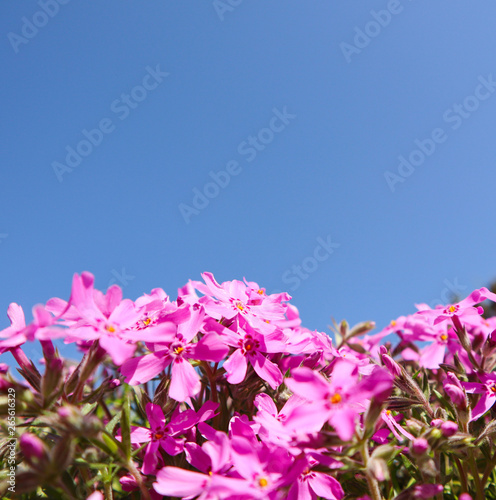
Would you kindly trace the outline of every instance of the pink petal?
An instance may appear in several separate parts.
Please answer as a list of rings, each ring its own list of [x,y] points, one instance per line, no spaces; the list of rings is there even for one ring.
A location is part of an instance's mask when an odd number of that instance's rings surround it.
[[[192,346],[192,358],[200,360],[218,362],[222,361],[229,352],[228,346],[224,344],[221,337],[214,333],[210,333],[203,336],[200,341]]]
[[[162,408],[158,405],[151,403],[147,403],[146,408],[146,412],[148,420],[150,424],[151,429],[154,430],[163,427],[165,423],[165,417]]]
[[[118,324],[121,328],[123,330],[133,327],[140,318],[141,317],[141,313],[137,311],[134,302],[128,299],[124,299],[113,311],[110,316],[108,320],[109,322]]]
[[[136,349],[136,346],[118,338],[110,335],[102,335],[99,341],[100,345],[110,356],[112,360],[115,364],[119,366],[132,357]]]
[[[15,303],[11,303],[8,308],[7,314],[11,322],[11,326],[16,330],[20,330],[26,326],[25,322],[25,318],[22,307]]]
[[[199,494],[206,489],[210,477],[203,474],[174,467],[166,467],[157,472],[157,482],[153,483],[154,490],[161,494],[165,495],[183,498],[189,496],[194,496]]]
[[[299,406],[293,409],[287,418],[284,425],[288,428],[300,433],[311,433],[320,431],[325,422],[328,420],[330,411],[325,402],[321,401],[316,402]]]
[[[275,417],[278,415],[277,407],[272,399],[269,395],[264,393],[259,393],[255,398],[254,403],[257,408],[260,412],[265,412]]]
[[[152,379],[168,366],[172,359],[163,352],[159,352],[130,359],[125,362],[120,368],[121,373],[125,376],[125,382],[131,385],[138,385],[146,382]]]
[[[439,368],[440,364],[443,363],[446,345],[438,342],[434,342],[422,350],[420,356],[419,365],[429,369],[435,369]]]
[[[183,402],[188,398],[197,395],[201,388],[201,384],[199,375],[188,361],[182,359],[178,362],[174,361],[172,367],[171,383],[169,390],[169,396],[177,401]]]
[[[490,409],[496,402],[496,397],[487,393],[482,394],[477,404],[472,411],[472,416],[470,421],[476,420]]]
[[[236,384],[241,383],[244,379],[246,374],[247,368],[247,362],[245,357],[242,353],[240,349],[237,349],[226,361],[223,366],[225,368],[227,375],[227,381],[232,384]]]
[[[277,389],[281,384],[283,379],[283,375],[277,365],[276,365],[260,353],[258,352],[252,357],[250,357],[250,361],[256,373],[271,386],[272,389]]]
[[[326,398],[326,397],[330,392],[330,386],[323,376],[306,367],[302,367],[291,370],[292,378],[285,380],[285,384],[291,391],[307,400],[315,401]]]
[[[340,500],[344,497],[344,493],[343,489],[340,484],[336,479],[331,476],[318,472],[313,472],[312,476],[308,480],[311,487],[317,495],[326,499],[333,500]]]
[[[355,419],[356,415],[355,411],[350,408],[344,408],[333,412],[330,416],[329,421],[336,431],[341,440],[348,441],[352,438],[355,431]]]
[[[133,427],[132,426],[130,435],[131,437],[131,443],[136,444],[142,443],[150,441],[150,429],[145,428],[141,427]],[[116,435],[116,439],[121,439],[121,437]]]

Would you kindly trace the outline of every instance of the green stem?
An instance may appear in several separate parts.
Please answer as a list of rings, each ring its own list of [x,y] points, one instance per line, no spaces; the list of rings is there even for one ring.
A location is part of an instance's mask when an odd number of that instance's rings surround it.
[[[489,463],[488,463],[481,482],[482,484],[482,488],[485,488],[485,485],[490,475],[496,466],[496,452],[495,452],[492,458]]]
[[[477,500],[483,500],[485,499],[483,487],[480,478],[475,459],[474,458],[473,450],[469,449],[469,463],[472,474],[474,478],[476,489],[476,496]]]
[[[376,480],[368,469],[369,454],[368,447],[368,440],[365,439],[362,444],[360,451],[366,472],[366,477],[369,490],[373,500],[383,500],[377,480]]]
[[[454,457],[455,462],[459,472],[460,476],[461,483],[462,493],[468,493],[468,489],[467,474],[465,468],[458,457]]]
[[[143,482],[143,479],[140,473],[136,468],[132,462],[130,461],[128,464],[128,469],[133,476],[137,483],[141,492],[142,496],[141,498],[145,499],[146,500],[151,500],[149,493],[146,487]]]

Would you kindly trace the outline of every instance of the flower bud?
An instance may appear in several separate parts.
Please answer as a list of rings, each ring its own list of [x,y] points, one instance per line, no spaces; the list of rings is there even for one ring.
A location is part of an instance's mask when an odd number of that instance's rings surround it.
[[[109,388],[112,389],[114,389],[120,386],[121,384],[120,380],[118,379],[113,379],[109,384]]]
[[[26,432],[21,435],[20,440],[20,446],[23,453],[26,458],[34,457],[41,458],[45,451],[45,446],[42,440],[33,434]]]
[[[413,498],[418,499],[426,499],[431,498],[443,492],[443,486],[435,484],[421,484],[423,485],[418,485],[414,487],[413,494]]]
[[[467,493],[464,493],[459,496],[459,500],[473,500],[471,496]]]
[[[33,434],[26,432],[21,435],[19,442],[20,448],[26,460],[30,465],[35,467],[40,464],[46,462],[47,457],[48,455],[46,447],[42,440]]]
[[[485,342],[482,347],[482,354],[484,357],[488,357],[492,355],[496,350],[496,330],[493,330],[488,336]]]
[[[450,421],[446,421],[441,424],[441,428],[442,434],[446,437],[450,437],[457,433],[458,431],[458,424],[454,422]]]
[[[393,360],[390,356],[386,354],[382,354],[381,358],[385,366],[394,377],[401,377],[402,373],[401,367],[399,366],[397,362]]]
[[[412,441],[411,450],[414,455],[420,456],[426,453],[429,449],[429,445],[428,441],[424,438],[417,438]]]
[[[442,437],[442,433],[439,429],[435,428],[430,431],[430,436],[433,440],[437,440]]]
[[[466,410],[468,406],[467,398],[464,390],[460,382],[457,378],[453,373],[448,372],[446,378],[443,382],[444,389],[446,393],[450,398],[458,409],[462,410]]]

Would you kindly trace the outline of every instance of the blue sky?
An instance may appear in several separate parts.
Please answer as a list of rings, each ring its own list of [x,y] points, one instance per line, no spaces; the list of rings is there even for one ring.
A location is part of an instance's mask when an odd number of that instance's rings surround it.
[[[8,325],[6,309],[14,301],[28,310],[54,296],[68,298],[73,273],[87,270],[95,274],[97,288],[106,289],[113,279],[133,299],[159,286],[175,297],[177,288],[207,270],[220,281],[248,278],[271,290],[288,290],[307,327],[325,332],[332,316],[352,323],[370,319],[382,326],[397,316],[413,312],[415,302],[441,303],[453,288],[463,295],[495,278],[494,183],[496,176],[496,63],[495,4],[488,0],[477,1],[477,8],[467,2],[392,0],[360,2],[242,1],[170,2],[44,0],[1,3],[0,7],[1,108],[0,235],[0,329]]]

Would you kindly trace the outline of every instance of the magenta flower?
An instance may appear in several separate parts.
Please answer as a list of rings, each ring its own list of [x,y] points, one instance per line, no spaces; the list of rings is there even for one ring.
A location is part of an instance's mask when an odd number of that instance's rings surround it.
[[[33,341],[36,339],[42,341],[63,337],[67,333],[62,329],[54,326],[54,317],[47,311],[43,305],[37,305],[32,308],[33,318],[33,322],[26,326],[25,321],[25,317],[21,306],[15,303],[10,303],[7,313],[12,325],[0,332],[0,338],[6,339],[0,341],[0,353],[7,351],[7,350],[21,345],[28,341]]]
[[[482,383],[462,382],[460,383],[465,389],[467,393],[482,394],[478,402],[472,411],[472,416],[470,421],[476,420],[487,412],[496,402],[496,373],[485,374],[481,372],[478,376]]]
[[[24,313],[21,306],[15,303],[11,303],[8,308],[7,312],[11,325],[0,332],[0,338],[4,338],[5,340],[0,341],[0,354],[11,348],[21,345],[26,342],[27,339],[25,331],[26,326]]]
[[[136,349],[136,345],[128,342],[123,336],[124,332],[133,328],[139,319],[141,314],[132,301],[128,299],[122,300],[122,290],[115,284],[108,289],[106,296],[93,289],[94,279],[92,273],[84,272],[80,275],[74,274],[71,296],[63,311],[58,312],[63,319],[66,315],[71,327],[65,341],[66,343],[78,341],[91,341],[98,340],[101,346],[110,356],[115,364],[119,365],[132,356]],[[63,302],[52,299],[49,307],[53,310],[59,310]]]
[[[435,309],[425,309],[416,313],[427,318],[435,325],[452,318],[455,316],[461,318],[476,315],[481,315],[484,311],[481,306],[475,307],[475,304],[482,302],[488,298],[496,298],[496,295],[488,291],[487,288],[482,288],[475,291],[465,299],[456,304],[452,304],[444,307],[440,306]]]
[[[267,335],[263,335],[252,329],[248,323],[242,319],[238,319],[231,328],[227,328],[214,322],[209,322],[209,327],[220,333],[223,339],[224,343],[236,349],[225,362],[223,366],[227,374],[227,381],[232,384],[240,384],[245,378],[249,362],[252,365],[256,373],[275,390],[282,382],[283,376],[278,366],[268,359],[264,354],[269,353],[278,353],[283,352],[285,348],[283,332],[277,330]]]
[[[131,443],[138,444],[148,442],[145,452],[142,469],[141,470],[143,474],[154,474],[160,461],[159,448],[161,448],[168,454],[172,456],[177,455],[183,451],[185,440],[184,438],[179,437],[198,423],[213,417],[218,404],[209,401],[203,405],[198,413],[190,409],[180,413],[178,407],[171,418],[169,423],[167,423],[162,409],[157,405],[150,403],[146,404],[146,411],[148,420],[150,424],[150,428],[138,427],[132,427],[131,434]]]
[[[195,396],[201,389],[200,377],[191,364],[188,359],[218,362],[224,359],[228,352],[228,348],[216,333],[207,333],[197,342],[192,342],[202,327],[205,312],[203,308],[197,308],[192,311],[190,319],[182,324],[175,326],[176,333],[169,335],[169,341],[153,344],[154,352],[144,356],[132,358],[124,363],[121,368],[121,373],[125,376],[127,384],[136,385],[149,381],[172,363],[171,382],[169,390],[169,396],[177,401],[185,401],[189,398]],[[140,339],[147,341],[153,341],[156,333],[145,330],[140,332]]]
[[[464,390],[463,385],[453,373],[448,372],[446,377],[443,381],[444,390],[453,402],[457,408],[459,408],[463,410],[467,409],[468,404],[466,395]],[[475,385],[481,385],[480,383]]]
[[[341,358],[334,364],[332,374],[329,381],[318,373],[305,367],[294,369],[291,378],[285,381],[286,385],[296,394],[312,402],[297,407],[292,411],[287,420],[287,425],[304,432],[310,433],[319,431],[325,422],[329,422],[335,429],[341,440],[346,441],[351,439],[355,431],[355,423],[357,415],[365,410],[367,401],[372,397],[377,396],[385,399],[392,389],[392,376],[383,369],[377,366],[368,377],[358,381],[358,371],[356,365]]]
[[[274,327],[270,323],[285,320],[285,306],[281,304],[282,297],[268,299],[262,289],[258,290],[263,293],[258,293],[260,300],[252,301],[253,290],[243,282],[235,280],[218,284],[211,273],[206,272],[202,274],[206,284],[199,282],[193,282],[194,287],[206,295],[198,300],[205,308],[208,315],[218,320],[223,318],[232,319],[242,315],[252,327],[257,329],[263,333],[273,331]]]
[[[310,458],[308,467],[300,475],[290,488],[287,498],[289,500],[317,500],[317,498],[324,498],[330,500],[341,500],[345,495],[344,491],[338,480],[327,474],[312,470],[312,467],[318,463]]]

